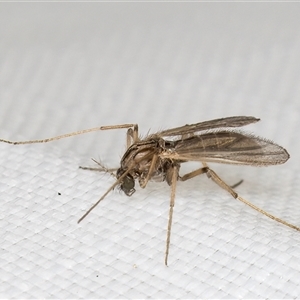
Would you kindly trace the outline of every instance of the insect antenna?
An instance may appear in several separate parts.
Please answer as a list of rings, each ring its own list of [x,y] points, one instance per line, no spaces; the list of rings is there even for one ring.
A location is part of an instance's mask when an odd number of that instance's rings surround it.
[[[117,179],[117,177],[115,173],[113,172],[117,171],[117,168],[109,168],[105,167],[102,163],[92,158],[91,160],[100,166],[100,168],[98,167],[87,167],[79,166],[80,169],[93,171],[109,173],[111,176]]]

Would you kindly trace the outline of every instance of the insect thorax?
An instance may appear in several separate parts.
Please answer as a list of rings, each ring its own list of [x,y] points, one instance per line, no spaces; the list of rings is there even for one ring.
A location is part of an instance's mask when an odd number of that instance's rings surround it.
[[[165,140],[158,138],[151,138],[132,144],[126,151],[121,160],[121,165],[117,172],[117,178],[120,178],[125,172],[127,173],[120,183],[120,188],[124,191],[126,195],[131,196],[135,191],[134,187],[135,185],[135,180],[138,179],[140,186],[143,187],[146,185],[148,180],[163,181],[167,181],[170,186],[171,180],[168,174],[170,169],[174,163],[169,159],[160,157],[160,154],[166,150]],[[150,169],[152,170],[150,175],[149,173]]]

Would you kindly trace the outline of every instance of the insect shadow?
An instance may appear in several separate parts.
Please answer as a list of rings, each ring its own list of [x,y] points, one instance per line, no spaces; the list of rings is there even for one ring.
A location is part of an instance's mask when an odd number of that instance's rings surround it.
[[[46,139],[16,142],[0,139],[1,142],[17,145],[23,144],[44,143],[94,131],[116,129],[127,129],[127,149],[123,156],[118,169],[107,169],[101,163],[94,160],[99,166],[95,168],[81,167],[84,169],[108,172],[117,179],[95,204],[90,207],[78,221],[80,223],[107,195],[111,191],[117,186],[129,197],[135,192],[135,183],[137,180],[141,188],[145,188],[150,180],[165,181],[171,188],[169,215],[167,229],[165,257],[165,266],[168,262],[173,212],[174,207],[177,181],[186,181],[199,175],[204,174],[229,193],[235,198],[270,218],[294,229],[300,231],[300,228],[272,215],[239,196],[234,189],[241,181],[233,186],[227,185],[206,163],[217,163],[241,165],[262,166],[276,165],[285,163],[289,158],[288,152],[282,147],[269,140],[234,129],[259,121],[259,119],[249,116],[236,116],[212,120],[165,130],[150,134],[144,138],[139,137],[137,124],[128,124],[98,127],[79,131]],[[199,162],[202,166],[191,172],[181,175],[179,171],[182,164],[190,161]]]

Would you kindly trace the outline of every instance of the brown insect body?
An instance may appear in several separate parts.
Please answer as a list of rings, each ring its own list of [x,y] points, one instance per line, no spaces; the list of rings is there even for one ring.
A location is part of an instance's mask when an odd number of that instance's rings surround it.
[[[0,139],[0,141],[11,144],[22,144],[43,143],[93,131],[126,128],[127,132],[127,149],[120,162],[120,166],[115,173],[104,167],[96,161],[100,168],[82,168],[92,170],[108,172],[116,177],[116,181],[88,211],[77,221],[80,222],[105,198],[107,194],[117,186],[129,197],[135,192],[135,181],[138,180],[140,187],[145,188],[149,180],[166,181],[171,188],[170,205],[166,244],[165,263],[167,265],[169,251],[172,221],[176,190],[176,184],[178,180],[185,181],[202,174],[206,175],[235,198],[270,218],[299,231],[300,228],[276,217],[259,208],[241,197],[212,170],[207,164],[211,162],[240,165],[264,166],[281,164],[289,159],[289,154],[285,149],[271,141],[234,129],[236,127],[241,127],[259,121],[256,117],[238,116],[207,121],[166,130],[152,134],[143,139],[138,138],[138,124],[129,124],[110,126],[104,126],[80,131],[47,139],[17,142]],[[199,168],[180,177],[179,173],[181,164],[190,161],[196,161],[203,165]]]
[[[135,181],[137,178],[142,189],[146,186],[148,180],[161,181],[167,181],[168,184],[171,185],[170,169],[172,169],[172,165],[176,165],[179,171],[180,166],[179,163],[174,162],[170,159],[164,158],[163,154],[173,152],[174,141],[166,141],[158,137],[152,136],[147,139],[132,144],[127,150],[121,159],[120,166],[116,173],[117,179],[118,179],[126,172],[127,174],[120,183],[120,187],[127,196],[131,196],[135,191],[134,187],[135,185]],[[157,158],[153,164],[153,158]]]
[[[285,162],[290,157],[285,149],[270,141],[241,132],[224,130],[211,130],[198,135],[186,134],[177,140],[170,141],[160,138],[159,135],[151,135],[147,138],[134,143],[126,151],[121,160],[120,167],[116,172],[118,180],[128,169],[128,173],[120,183],[120,188],[130,197],[135,191],[135,180],[138,179],[140,186],[144,188],[148,180],[165,181],[170,185],[172,184],[172,173],[176,168],[177,174],[177,179],[182,179],[179,175],[180,164],[189,161],[212,162],[261,166],[280,164]],[[151,173],[149,173],[154,157],[157,157]],[[267,155],[261,153],[266,151]]]

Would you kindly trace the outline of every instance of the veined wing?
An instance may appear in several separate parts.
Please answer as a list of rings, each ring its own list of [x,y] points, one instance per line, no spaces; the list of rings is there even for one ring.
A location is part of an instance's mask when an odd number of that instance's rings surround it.
[[[170,142],[170,149],[160,155],[161,157],[185,161],[193,161],[212,162],[232,164],[252,165],[257,166],[263,166],[281,164],[288,160],[289,156],[288,152],[285,149],[271,141],[242,132],[230,131],[215,131],[197,135],[184,139]]]
[[[170,136],[185,135],[207,130],[219,128],[236,127],[241,127],[259,121],[260,119],[252,117],[246,116],[237,116],[233,117],[230,117],[211,120],[189,125],[189,124],[179,127],[162,131],[157,133],[159,136],[163,137]]]

